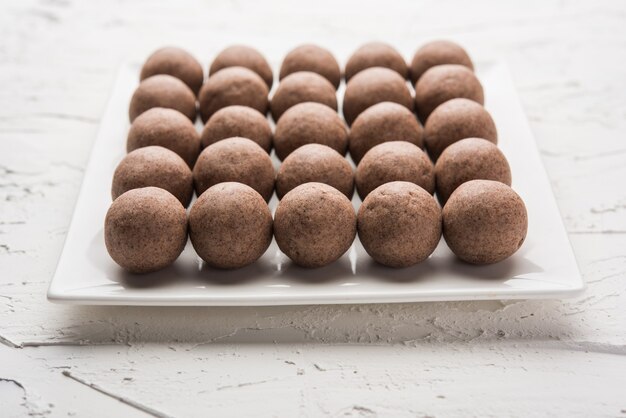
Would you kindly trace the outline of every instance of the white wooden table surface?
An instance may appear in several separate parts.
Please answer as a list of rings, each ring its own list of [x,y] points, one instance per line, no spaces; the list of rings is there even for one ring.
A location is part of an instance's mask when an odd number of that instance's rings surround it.
[[[313,2],[193,1],[136,1],[20,0],[0,4],[0,382],[0,416],[199,416],[432,416],[509,416],[626,417],[626,2],[518,1],[514,2],[484,1]],[[186,47],[206,63],[222,48],[237,41],[259,47],[276,66],[288,49],[306,40],[330,47],[342,63],[361,42],[378,39],[392,43],[408,58],[421,43],[432,38],[449,38],[462,42],[476,61],[507,60],[539,146],[588,289],[580,298],[562,301],[480,302],[262,308],[196,308],[71,307],[49,304],[44,296],[60,253],[91,146],[119,64],[126,59],[141,60],[156,47],[169,43]]]

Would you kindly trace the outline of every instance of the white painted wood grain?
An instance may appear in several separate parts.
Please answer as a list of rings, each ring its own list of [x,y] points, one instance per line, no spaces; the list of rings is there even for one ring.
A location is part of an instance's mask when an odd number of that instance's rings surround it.
[[[27,0],[0,4],[0,365],[2,416],[124,416],[145,415],[137,407],[168,416],[213,415],[306,416],[625,416],[626,328],[626,66],[626,4],[619,2],[520,1],[432,2],[328,2],[176,1],[105,2],[60,0]],[[131,59],[140,60],[163,43],[187,47],[205,63],[224,46],[237,41],[259,47],[276,66],[290,47],[309,40],[329,47],[343,63],[358,44],[376,38],[395,44],[407,59],[424,40],[443,37],[463,42],[475,60],[508,60],[536,137],[581,268],[589,287],[584,296],[570,301],[480,302],[273,308],[82,308],[51,305],[44,294],[58,258],[91,146],[119,63]]]

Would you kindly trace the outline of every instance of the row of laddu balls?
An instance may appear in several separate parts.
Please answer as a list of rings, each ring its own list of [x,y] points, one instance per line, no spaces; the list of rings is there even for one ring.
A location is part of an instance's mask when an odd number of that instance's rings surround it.
[[[285,57],[280,70],[280,84],[269,101],[269,92],[273,84],[273,73],[267,60],[255,49],[245,46],[229,47],[218,54],[209,69],[209,77],[205,80],[201,64],[186,51],[171,47],[160,49],[148,58],[141,71],[142,82],[131,100],[129,115],[131,122],[142,113],[153,107],[174,108],[194,121],[198,110],[204,123],[221,108],[234,104],[251,107],[266,115],[268,108],[276,122],[289,107],[302,102],[318,102],[337,110],[338,106],[335,91],[339,86],[342,74],[339,64],[329,51],[314,45],[303,45],[293,50]],[[349,126],[363,110],[382,101],[396,102],[411,110],[415,108],[422,122],[440,104],[453,98],[464,97],[483,104],[483,88],[474,74],[472,61],[462,47],[447,41],[434,41],[417,50],[410,66],[393,47],[382,43],[370,43],[362,46],[350,58],[345,67],[346,89],[342,111]],[[405,82],[409,76],[415,87],[415,100]]]
[[[183,249],[187,235],[187,220],[184,209],[151,185],[170,191],[185,207],[192,198],[194,182],[199,197],[189,215],[189,233],[195,250],[211,267],[237,268],[254,262],[267,249],[274,231],[280,249],[301,266],[318,267],[332,262],[346,252],[356,235],[357,217],[348,199],[353,194],[354,178],[350,164],[343,158],[348,147],[357,165],[356,188],[364,202],[358,214],[358,232],[365,249],[378,263],[402,268],[422,261],[433,252],[442,234],[442,211],[432,197],[436,181],[438,197],[443,204],[459,185],[473,179],[443,209],[444,235],[449,246],[463,260],[479,264],[498,262],[514,253],[523,242],[527,229],[526,211],[522,200],[508,187],[512,179],[507,161],[496,146],[497,136],[493,121],[482,105],[482,88],[471,70],[472,64],[464,50],[455,44],[439,40],[418,50],[409,72],[416,81],[417,112],[427,125],[423,129],[412,112],[414,102],[404,79],[409,71],[402,57],[388,45],[376,43],[364,45],[349,60],[344,73],[348,82],[343,112],[352,128],[349,133],[337,113],[335,89],[342,74],[331,53],[310,44],[290,51],[281,68],[281,81],[271,101],[271,111],[277,123],[274,135],[263,112],[267,111],[267,93],[272,81],[271,69],[260,53],[248,47],[231,47],[220,53],[212,65],[209,78],[200,91],[200,113],[207,122],[200,138],[189,120],[195,119],[195,99],[192,92],[193,113],[177,91],[198,91],[202,83],[202,68],[191,56],[178,48],[163,48],[151,56],[142,68],[142,82],[131,100],[130,116],[133,121],[128,139],[129,155],[120,163],[114,177],[112,194],[115,200],[106,218],[105,233],[109,253],[122,267],[135,272],[153,271],[172,263]],[[283,162],[276,178],[276,193],[281,199],[273,223],[266,202],[274,191],[274,171],[268,153],[273,145]],[[260,85],[266,102],[256,107],[250,87]],[[436,167],[420,148],[425,144]],[[196,162],[201,146],[206,147]]]

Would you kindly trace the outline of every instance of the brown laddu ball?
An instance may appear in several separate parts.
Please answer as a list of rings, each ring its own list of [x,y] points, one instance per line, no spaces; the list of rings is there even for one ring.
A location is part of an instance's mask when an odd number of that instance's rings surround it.
[[[390,45],[382,42],[370,42],[363,45],[356,50],[348,60],[345,67],[345,77],[347,81],[351,79],[357,73],[365,69],[373,67],[383,67],[388,68],[398,73],[402,78],[406,79],[408,75],[408,69],[406,61],[398,51]]]
[[[235,182],[223,182],[215,185],[206,190],[196,201],[192,207],[189,216],[189,233],[192,244],[197,253],[209,266],[222,269],[237,269],[251,264],[260,258],[270,245],[272,238],[272,228],[273,222],[270,210],[262,196],[249,186]]]
[[[354,177],[352,167],[348,161],[334,149],[322,144],[308,144],[300,147],[290,154],[281,165],[276,178],[276,189],[277,195],[280,199],[287,193],[301,184],[315,182],[327,184],[335,188],[351,199],[353,194],[354,184]]]
[[[445,40],[436,40],[426,44],[416,51],[410,65],[410,77],[414,85],[424,73],[429,69],[437,65],[454,64],[462,65],[473,71],[474,67],[472,61],[466,51],[460,46],[453,42]]]
[[[164,108],[152,108],[145,112],[135,119],[130,128],[127,139],[127,152],[148,146],[161,146],[170,150],[178,154],[192,168],[200,151],[200,140],[199,135],[194,126],[186,117],[176,110]]]
[[[408,141],[423,149],[423,128],[413,113],[405,107],[399,104],[391,102],[380,102],[366,109],[356,118],[349,132],[349,143],[350,155],[357,164],[372,147],[385,142],[394,141]]]
[[[471,100],[463,98],[448,100],[437,107],[431,114],[425,124],[424,135],[425,144],[430,157],[436,161],[444,150],[452,144],[464,138],[475,137],[482,138],[497,144],[497,130],[495,124],[488,111],[481,105]]]
[[[498,181],[511,186],[511,171],[507,159],[497,146],[491,142],[481,138],[466,138],[455,143],[446,148],[435,165],[436,188],[439,199],[444,204],[457,187],[468,181],[477,179]]]
[[[300,71],[286,76],[280,83],[272,98],[270,106],[272,115],[274,120],[278,121],[285,112],[290,108],[300,103],[309,102],[315,102],[323,104],[337,111],[337,99],[334,86],[326,79],[320,75],[316,73],[308,71]]]
[[[182,81],[197,95],[203,82],[204,76],[202,66],[192,55],[183,49],[175,47],[165,47],[157,50],[149,56],[142,67],[139,80],[143,80],[154,75],[161,74],[167,74],[176,77]]]
[[[156,271],[171,265],[178,257],[184,249],[187,239],[187,215],[185,209],[175,196],[163,189],[154,186],[129,190],[113,201],[106,215],[104,229],[105,245],[110,256],[116,263],[126,270],[133,273],[146,273]]]
[[[480,104],[484,104],[484,95],[482,86],[473,72],[465,66],[459,65],[440,65],[431,68],[424,73],[415,86],[415,100],[418,115],[422,121],[426,121],[433,110],[446,101],[457,98],[466,98],[474,101]]]
[[[348,143],[348,134],[345,125],[337,113],[332,109],[325,105],[313,102],[304,102],[296,105],[287,110],[276,125],[274,137],[274,148],[279,159],[284,160],[291,152],[304,145],[311,143],[315,143],[329,146],[341,154],[345,155]]]
[[[526,207],[519,195],[508,186],[500,182],[488,180],[472,180],[461,185],[452,194],[443,208],[443,235],[447,244],[454,254],[462,260],[472,264],[492,264],[508,258],[520,248],[526,237],[528,224]]]
[[[356,188],[361,199],[365,199],[370,192],[383,184],[394,181],[403,181],[415,183],[433,195],[435,188],[435,177],[433,164],[424,152],[418,147],[406,141],[392,141],[380,144],[374,147],[366,154],[357,167],[355,177]]]
[[[205,123],[216,112],[221,109],[228,106],[237,105],[247,106],[255,109],[263,114],[267,114],[268,102],[268,87],[260,76],[248,68],[234,66],[226,68],[217,72],[206,81],[202,87],[199,94],[199,108],[202,119]]]
[[[279,203],[276,209],[274,221],[274,234],[279,248],[296,264],[303,267],[314,268],[325,266],[337,260],[349,249],[353,242],[356,234],[356,216],[352,204],[345,195],[329,185],[318,183],[305,183],[288,192]]]
[[[372,191],[365,199],[359,209],[357,221],[359,238],[366,251],[374,260],[383,265],[398,268],[408,267],[423,261],[434,252],[440,240],[442,228],[441,224],[442,219],[440,206],[429,193],[414,183],[399,181],[384,184]]]
[[[343,104],[343,111],[344,117],[349,126],[352,124],[358,115],[368,108],[378,103],[387,101],[398,103],[410,110],[413,110],[413,101],[410,91],[403,78],[397,73],[391,69],[380,67],[371,67],[360,72],[350,79],[346,87]]]
[[[151,186],[163,188],[172,194],[186,207],[190,202],[193,195],[193,178],[191,170],[185,161],[174,152],[159,146],[148,146],[133,151],[126,155],[118,165],[114,173],[112,183],[112,198],[114,199],[129,190]]]
[[[196,100],[194,92],[183,82],[177,78],[166,74],[159,74],[147,78],[142,81],[134,92],[130,102],[129,111],[129,118],[132,123],[139,115],[150,109],[157,107],[175,109],[184,115],[192,121],[196,119]]]
[[[209,69],[209,78],[224,68],[233,67],[244,67],[250,69],[261,77],[264,81],[270,90],[273,83],[273,74],[270,65],[264,56],[258,51],[251,47],[243,45],[233,45],[223,50],[216,56]]]
[[[193,169],[193,173],[195,189],[198,196],[202,195],[207,189],[216,184],[224,182],[237,182],[245,184],[253,188],[267,201],[271,198],[274,188],[275,173],[270,156],[257,144],[251,140],[246,138],[235,137],[219,141],[209,146],[202,151]]]
[[[305,44],[297,47],[289,52],[285,57],[281,66],[279,79],[281,80],[293,73],[303,71],[308,71],[316,73],[324,77],[336,88],[339,86],[341,78],[341,69],[336,59],[328,50],[316,45],[310,44]]]
[[[201,135],[201,143],[204,148],[220,140],[235,137],[244,137],[252,140],[269,153],[272,146],[272,130],[266,117],[257,110],[246,106],[233,105],[221,109],[214,113],[205,125]]]

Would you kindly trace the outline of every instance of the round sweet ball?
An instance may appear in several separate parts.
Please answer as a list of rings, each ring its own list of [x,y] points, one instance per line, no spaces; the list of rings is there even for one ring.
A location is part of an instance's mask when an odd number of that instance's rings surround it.
[[[426,121],[433,110],[446,101],[456,98],[466,98],[474,101],[480,104],[484,104],[484,95],[482,86],[479,80],[471,70],[463,65],[441,65],[433,67],[425,72],[415,86],[415,100],[418,115],[422,121]]]
[[[193,169],[194,184],[197,195],[201,196],[207,189],[216,184],[224,182],[237,182],[245,184],[253,188],[267,201],[271,198],[274,188],[274,181],[275,173],[270,156],[258,144],[247,138],[236,137],[219,141],[209,146],[202,151]]]
[[[140,76],[140,80],[143,80],[154,75],[161,74],[167,74],[176,77],[182,81],[197,95],[203,82],[204,76],[201,64],[189,53],[183,49],[175,47],[164,47],[154,52],[145,62],[141,70]]]
[[[280,83],[272,98],[270,106],[272,115],[274,120],[278,121],[285,112],[290,108],[300,103],[307,102],[314,102],[323,104],[337,111],[337,100],[334,86],[326,79],[319,74],[309,71],[299,71],[291,74],[285,77]]]
[[[356,118],[349,133],[349,147],[352,158],[358,164],[366,153],[375,146],[382,143],[392,141],[407,141],[421,148],[423,147],[423,128],[413,113],[405,107],[399,104],[391,102],[381,102],[366,109]]]
[[[374,67],[363,70],[350,79],[346,87],[343,104],[343,114],[348,125],[352,125],[357,116],[369,107],[381,102],[387,101],[398,103],[411,111],[413,108],[413,101],[410,91],[403,78],[397,73],[391,69],[380,67]]]
[[[204,148],[218,141],[233,137],[244,137],[252,140],[269,153],[272,146],[272,130],[266,117],[255,109],[245,106],[233,105],[221,109],[214,113],[205,125],[201,135],[201,143]]]
[[[436,190],[440,201],[445,204],[452,192],[463,183],[473,180],[489,180],[498,181],[511,186],[511,171],[507,159],[497,146],[491,142],[481,138],[467,138],[454,143],[445,150],[435,164]]]
[[[191,170],[185,161],[175,153],[165,148],[158,146],[148,146],[133,151],[126,155],[117,167],[114,173],[112,183],[112,199],[116,198],[129,190],[146,187],[159,187],[166,190],[172,194],[186,207],[190,203],[193,193],[193,179]]]
[[[271,213],[267,204],[259,193],[247,185],[235,182],[224,182],[211,187],[198,198],[190,210],[189,219],[189,233],[192,244],[198,255],[211,267],[223,269],[234,269],[243,267],[253,263],[263,255],[271,243],[273,222]]]
[[[414,183],[426,190],[429,194],[433,194],[435,189],[435,176],[433,164],[425,153],[418,147],[406,141],[393,141],[383,143],[372,148],[363,158],[357,167],[355,177],[356,188],[361,199],[365,199],[370,192],[383,184],[395,181],[402,181]]]
[[[280,250],[284,253],[297,265],[308,268],[316,268],[325,266],[339,259],[351,246],[356,235],[356,214],[350,201],[345,195],[329,185],[318,183],[305,183],[288,192],[278,204],[275,214],[274,223],[274,234]]]
[[[225,107],[235,105],[247,106],[257,110],[264,115],[267,111],[268,105],[268,95],[269,91],[267,86],[261,77],[251,70],[247,68],[234,66],[226,68],[218,72],[207,80],[202,87],[199,94],[199,109],[203,121],[207,122],[210,117],[219,110]]]
[[[192,168],[200,151],[200,140],[199,135],[193,124],[186,117],[176,110],[165,108],[152,108],[145,112],[135,119],[130,128],[127,139],[127,152],[148,146],[161,146],[170,150],[178,154]]]
[[[408,75],[408,70],[407,63],[399,52],[391,46],[382,42],[370,42],[359,47],[348,60],[345,67],[345,76],[346,80],[350,80],[357,73],[365,69],[373,67],[383,67],[388,68],[398,73],[402,78],[406,79]]]
[[[285,57],[281,66],[279,76],[280,80],[293,73],[303,71],[308,71],[316,73],[327,79],[336,89],[339,86],[341,78],[341,69],[335,57],[327,50],[319,46],[311,44],[305,44],[297,47],[289,52]]]
[[[210,77],[221,70],[225,68],[238,66],[247,68],[259,75],[270,89],[273,83],[273,74],[270,66],[267,60],[260,52],[253,48],[243,45],[233,45],[221,51],[215,58],[210,67],[209,72]]]
[[[459,98],[447,101],[436,108],[431,114],[426,122],[424,132],[424,138],[427,151],[433,160],[437,160],[443,151],[452,144],[462,139],[473,137],[483,138],[497,144],[497,132],[495,124],[487,110],[481,105],[469,99]]]
[[[420,48],[415,54],[410,65],[410,76],[414,85],[424,73],[430,68],[438,65],[453,64],[463,65],[473,71],[474,67],[472,62],[466,51],[460,46],[454,42],[443,40],[436,40],[428,43]]]
[[[338,190],[351,199],[353,194],[354,184],[353,170],[350,164],[343,156],[333,149],[325,145],[317,144],[308,144],[299,148],[289,155],[281,165],[276,178],[276,189],[277,195],[280,199],[287,193],[299,185],[310,182],[315,182],[327,184]]]
[[[491,264],[504,260],[516,252],[522,245],[526,237],[528,224],[526,207],[519,195],[508,186],[500,182],[488,180],[472,180],[461,185],[452,194],[443,209],[443,236],[450,249],[462,260],[472,264]]]
[[[194,92],[183,82],[177,78],[166,74],[159,74],[147,78],[142,81],[134,92],[130,102],[129,111],[129,118],[132,123],[139,115],[152,108],[159,107],[173,109],[178,111],[192,121],[196,119],[196,100]]]
[[[348,142],[348,134],[345,125],[338,114],[332,109],[325,105],[313,102],[304,102],[296,105],[287,110],[276,125],[274,136],[274,148],[279,159],[283,160],[296,149],[306,144],[315,143],[329,146],[342,155],[346,153]]]
[[[105,244],[108,252],[113,260],[124,269],[133,273],[146,273],[156,271],[171,265],[178,257],[184,249],[187,239],[187,216],[186,211],[177,198],[167,191],[156,187],[146,187],[127,191],[113,201],[106,215],[104,228]]]
[[[423,261],[434,251],[440,240],[442,228],[442,217],[440,207],[431,195],[421,187],[413,183],[401,181],[396,181],[381,185],[369,194],[360,207],[358,213],[358,232],[359,238],[367,253],[377,262],[383,265],[396,268],[408,267]]]

